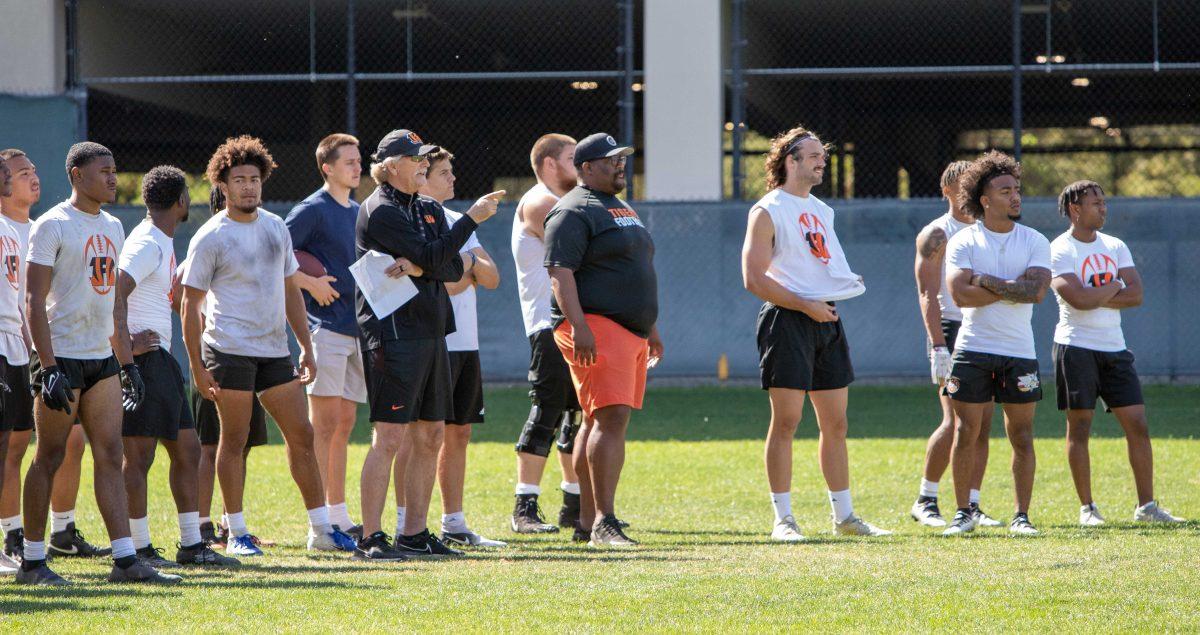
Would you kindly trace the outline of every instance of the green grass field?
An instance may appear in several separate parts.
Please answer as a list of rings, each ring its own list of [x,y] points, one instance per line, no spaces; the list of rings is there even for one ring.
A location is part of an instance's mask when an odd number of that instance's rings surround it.
[[[829,534],[829,507],[816,463],[815,425],[809,413],[794,446],[797,459],[793,499],[797,518],[809,541],[796,546],[768,543],[772,518],[761,457],[768,412],[764,393],[753,388],[653,388],[633,422],[617,510],[643,545],[634,552],[599,552],[569,543],[567,534],[522,538],[507,531],[514,477],[513,440],[528,408],[523,388],[489,390],[487,424],[478,427],[468,463],[467,518],[479,533],[510,541],[509,549],[475,553],[455,561],[368,566],[341,557],[309,555],[301,549],[307,521],[278,443],[252,452],[247,512],[251,530],[282,545],[235,571],[187,571],[185,584],[170,589],[106,585],[107,562],[57,560],[55,569],[77,583],[67,590],[24,588],[0,581],[0,631],[122,631],[339,631],[546,632],[620,630],[753,632],[795,630],[932,631],[1195,631],[1200,629],[1200,573],[1196,565],[1200,523],[1164,528],[1129,523],[1136,500],[1119,429],[1110,415],[1097,416],[1092,451],[1096,500],[1111,524],[1087,531],[1076,526],[1078,506],[1067,468],[1062,437],[1065,427],[1050,398],[1040,406],[1037,425],[1039,465],[1031,516],[1044,534],[1033,538],[1010,538],[1005,530],[980,530],[970,538],[949,540],[917,527],[907,516],[919,482],[925,440],[939,414],[931,390],[917,387],[852,387],[850,413],[852,487],[859,514],[899,535],[875,540],[836,538]],[[1200,442],[1193,438],[1200,415],[1200,387],[1147,387],[1147,397],[1155,447],[1157,492],[1164,505],[1183,517],[1200,518]],[[982,506],[999,519],[1009,517],[1012,503],[1008,447],[997,426]],[[151,529],[160,547],[177,540],[164,456],[152,471]],[[96,542],[104,533],[86,482],[79,510],[79,525]],[[369,430],[361,425],[351,451],[350,504],[357,518],[357,476]],[[558,472],[548,469],[544,505],[556,511]],[[951,508],[949,478],[943,484],[943,509]],[[384,527],[394,521],[389,505]]]

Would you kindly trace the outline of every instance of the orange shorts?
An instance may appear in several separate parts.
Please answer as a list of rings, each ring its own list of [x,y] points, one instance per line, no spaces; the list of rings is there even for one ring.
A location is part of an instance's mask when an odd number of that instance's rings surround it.
[[[648,346],[647,339],[640,337],[608,318],[593,314],[586,314],[585,319],[596,340],[597,360],[590,366],[582,367],[573,360],[573,328],[566,320],[556,328],[554,334],[555,341],[567,362],[578,398],[585,415],[590,419],[595,411],[606,406],[626,405],[639,410],[642,406],[647,376]]]

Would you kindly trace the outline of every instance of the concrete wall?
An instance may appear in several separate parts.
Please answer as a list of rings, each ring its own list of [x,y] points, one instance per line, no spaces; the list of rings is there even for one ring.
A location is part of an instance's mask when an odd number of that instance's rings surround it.
[[[639,213],[655,238],[660,290],[660,328],[666,344],[666,357],[654,376],[715,376],[718,356],[728,354],[732,377],[756,378],[755,320],[760,303],[740,286],[740,254],[747,204],[710,204],[646,203],[638,206]],[[926,222],[943,212],[942,202],[934,200],[906,201],[832,202],[839,215],[836,228],[854,270],[866,278],[867,294],[839,304],[850,342],[858,377],[923,377],[928,371],[912,271],[915,234]],[[1146,283],[1145,305],[1124,312],[1125,333],[1142,375],[1200,375],[1200,331],[1192,317],[1200,314],[1200,282],[1192,272],[1200,270],[1200,199],[1111,199],[1108,230],[1126,240]],[[508,245],[512,210],[509,206],[479,229],[480,240],[500,265],[502,281],[499,289],[478,293],[482,364],[487,380],[524,380],[529,355],[516,294],[514,267]],[[1050,372],[1049,352],[1058,307],[1050,296],[1034,309],[1034,326],[1044,374]],[[1026,201],[1026,221],[1051,239],[1065,228],[1050,199]],[[198,221],[192,221],[176,239],[181,257]],[[145,211],[128,209],[119,213],[130,229]]]
[[[64,86],[65,58],[65,35],[63,2],[52,0],[0,0],[0,43],[3,43],[4,62],[0,67],[0,93],[27,95],[50,95],[62,92]]]

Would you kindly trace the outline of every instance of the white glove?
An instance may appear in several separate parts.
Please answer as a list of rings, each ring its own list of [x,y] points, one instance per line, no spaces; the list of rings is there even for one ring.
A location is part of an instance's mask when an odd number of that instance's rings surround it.
[[[951,373],[952,363],[950,351],[946,346],[934,346],[930,354],[931,370],[931,379],[933,384],[940,385],[944,383]]]

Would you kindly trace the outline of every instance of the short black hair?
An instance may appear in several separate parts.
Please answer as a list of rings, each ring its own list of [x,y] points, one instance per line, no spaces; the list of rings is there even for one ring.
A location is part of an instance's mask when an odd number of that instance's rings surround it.
[[[102,157],[113,157],[112,152],[106,147],[100,144],[88,141],[75,143],[69,150],[67,154],[65,167],[69,180],[71,168],[81,168],[85,166],[93,160]]]
[[[180,200],[187,188],[187,183],[185,175],[179,168],[167,165],[162,165],[151,169],[142,179],[142,198],[146,206],[151,209],[162,210],[171,208]]]
[[[1089,193],[1104,194],[1103,188],[1097,182],[1089,180],[1080,180],[1066,186],[1060,194],[1058,204],[1058,211],[1064,217],[1070,219],[1069,205],[1079,203],[1083,196]]]

